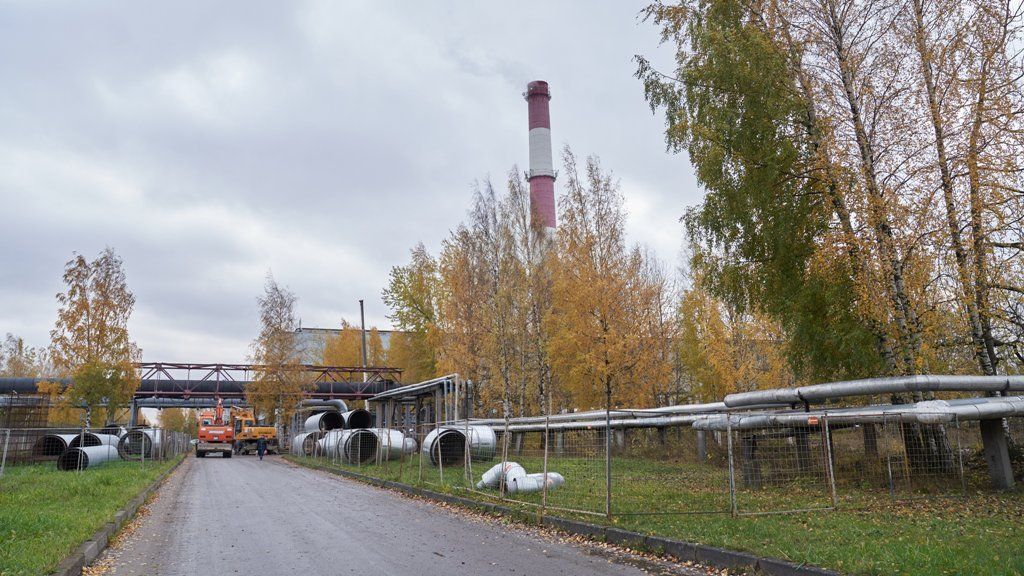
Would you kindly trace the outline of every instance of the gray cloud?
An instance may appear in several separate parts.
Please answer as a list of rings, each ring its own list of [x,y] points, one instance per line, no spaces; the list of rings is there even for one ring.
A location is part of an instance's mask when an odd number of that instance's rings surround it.
[[[488,3],[264,2],[148,4],[6,2],[0,10],[0,213],[0,332],[12,331],[43,345],[52,326],[62,266],[75,250],[90,256],[109,244],[123,255],[138,303],[131,327],[148,360],[242,360],[256,328],[255,300],[267,269],[299,295],[299,311],[306,325],[329,325],[358,314],[357,299],[366,298],[371,323],[387,325],[380,293],[390,267],[405,261],[408,248],[421,239],[433,250],[466,213],[472,180],[490,175],[496,181],[527,158],[526,108],[520,94],[529,80],[541,78],[551,82],[554,143],[571,143],[580,154],[596,153],[620,177],[630,213],[629,235],[673,263],[680,244],[679,215],[700,197],[687,161],[664,153],[661,120],[650,114],[633,73],[632,55],[642,52],[669,63],[672,55],[658,49],[655,29],[635,19],[644,2]]]

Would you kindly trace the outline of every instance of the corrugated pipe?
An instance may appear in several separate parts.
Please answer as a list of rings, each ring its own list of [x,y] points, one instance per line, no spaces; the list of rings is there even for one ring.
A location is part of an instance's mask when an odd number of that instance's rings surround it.
[[[76,438],[76,434],[46,434],[38,439],[34,444],[32,450],[32,456],[58,457],[68,449],[72,440]]]
[[[451,424],[436,428],[427,434],[423,441],[422,451],[428,454],[433,465],[449,465],[464,462],[468,431],[469,437],[468,442],[472,459],[476,461],[487,461],[494,458],[497,448],[497,439],[495,431],[490,426],[466,425]]]
[[[727,395],[723,402],[729,408],[742,407],[759,404],[783,405],[822,402],[826,400],[850,396],[861,396],[899,394],[918,392],[972,392],[1003,393],[1024,391],[1024,376],[964,376],[942,375],[919,375],[913,376],[874,378],[812,385],[786,389],[761,390]]]
[[[119,459],[119,454],[116,447],[108,444],[92,446],[77,448],[70,448],[63,453],[57,460],[57,468],[62,471],[86,469],[90,467],[94,467],[108,461]]]

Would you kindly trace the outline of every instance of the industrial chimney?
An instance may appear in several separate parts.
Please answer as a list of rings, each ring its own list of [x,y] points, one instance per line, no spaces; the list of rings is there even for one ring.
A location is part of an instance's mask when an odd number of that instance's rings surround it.
[[[529,147],[530,169],[528,175],[533,223],[550,235],[554,230],[556,222],[554,187],[555,174],[553,170],[549,107],[550,94],[547,81],[531,81],[524,96],[528,103],[529,129]]]

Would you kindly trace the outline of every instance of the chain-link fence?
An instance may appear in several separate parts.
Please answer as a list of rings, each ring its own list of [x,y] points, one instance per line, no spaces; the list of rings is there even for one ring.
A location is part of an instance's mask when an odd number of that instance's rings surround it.
[[[609,417],[607,421],[482,425],[465,421],[400,429],[335,430],[311,434],[292,447],[292,454],[373,477],[550,510],[605,517],[683,514],[720,514],[751,515],[881,507],[918,498],[961,497],[989,485],[989,475],[978,421],[960,422],[950,414],[889,413],[855,423],[838,415],[809,416],[802,423],[700,430],[688,425],[646,426]],[[1024,460],[1019,447],[1024,440],[1024,418],[1005,420],[1016,477],[1024,475]]]
[[[128,430],[119,426],[108,426],[99,428],[69,427],[5,428],[0,430],[0,476],[8,466],[53,462],[60,469],[83,470],[109,461],[126,460],[142,462],[166,460],[188,451],[191,445],[191,437],[185,434],[160,428],[140,427]]]

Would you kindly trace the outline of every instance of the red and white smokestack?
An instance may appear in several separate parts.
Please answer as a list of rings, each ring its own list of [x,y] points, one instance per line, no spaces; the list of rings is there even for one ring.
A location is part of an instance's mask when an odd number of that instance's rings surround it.
[[[530,167],[528,178],[530,189],[531,209],[535,224],[552,233],[556,225],[554,188],[555,174],[553,170],[549,106],[550,94],[547,82],[538,80],[529,83],[524,96],[528,103],[529,127],[529,149]]]

